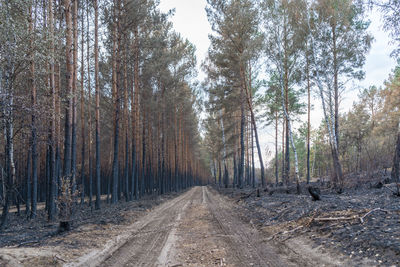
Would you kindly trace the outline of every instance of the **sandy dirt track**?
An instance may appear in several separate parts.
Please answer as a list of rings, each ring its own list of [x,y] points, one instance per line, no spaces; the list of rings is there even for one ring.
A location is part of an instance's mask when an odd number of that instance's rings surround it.
[[[336,261],[328,255],[320,255],[303,244],[296,244],[295,248],[286,246],[269,243],[268,239],[255,229],[238,218],[233,211],[233,204],[209,187],[195,187],[182,195],[161,205],[132,225],[129,234],[118,243],[103,251],[84,256],[77,262],[70,265],[75,266],[225,266],[311,266],[315,265],[324,266],[338,266],[343,264],[352,265],[349,262],[345,263]]]

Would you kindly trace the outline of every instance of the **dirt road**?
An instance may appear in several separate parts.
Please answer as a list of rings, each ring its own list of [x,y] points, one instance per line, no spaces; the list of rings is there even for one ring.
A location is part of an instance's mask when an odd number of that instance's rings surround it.
[[[324,260],[311,256],[309,252],[301,251],[301,255],[294,250],[271,244],[255,229],[241,221],[233,212],[233,204],[213,190],[206,187],[196,187],[182,195],[161,205],[132,225],[129,236],[117,244],[104,251],[92,254],[81,259],[78,265],[87,266],[311,266],[317,264],[321,266],[336,265],[334,261]]]

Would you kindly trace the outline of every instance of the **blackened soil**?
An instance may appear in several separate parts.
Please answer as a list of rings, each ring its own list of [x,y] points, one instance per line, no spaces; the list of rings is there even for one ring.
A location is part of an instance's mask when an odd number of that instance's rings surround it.
[[[312,185],[321,188],[321,201],[313,201],[306,188],[306,184],[302,184],[302,192],[299,196],[293,186],[288,194],[286,188],[270,188],[269,192],[260,191],[259,198],[253,188],[236,189],[228,188],[221,188],[217,190],[237,203],[236,208],[242,219],[269,233],[270,239],[282,242],[294,237],[302,237],[308,239],[317,247],[322,247],[333,252],[337,252],[354,260],[370,259],[382,266],[400,266],[400,197],[394,195],[392,191],[396,191],[396,184],[391,183],[376,186],[379,181],[384,181],[385,176],[364,177],[360,176],[348,177],[344,192],[339,194],[318,182]]]

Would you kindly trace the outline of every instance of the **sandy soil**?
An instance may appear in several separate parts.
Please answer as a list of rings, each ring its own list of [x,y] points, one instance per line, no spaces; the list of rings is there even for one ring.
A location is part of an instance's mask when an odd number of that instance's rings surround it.
[[[74,266],[312,266],[316,265],[323,266],[350,266],[354,264],[346,260],[338,261],[331,255],[316,250],[298,238],[295,243],[285,244],[270,243],[264,235],[250,225],[242,221],[235,213],[234,204],[211,188],[205,187],[196,187],[179,197],[160,206],[132,226],[130,236],[107,250],[99,251],[83,257],[71,265]]]

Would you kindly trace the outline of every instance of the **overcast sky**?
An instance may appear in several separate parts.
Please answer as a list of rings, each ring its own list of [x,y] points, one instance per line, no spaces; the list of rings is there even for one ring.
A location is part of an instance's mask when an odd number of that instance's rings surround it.
[[[341,105],[341,112],[345,112],[349,110],[352,104],[357,98],[358,92],[360,88],[365,88],[371,85],[381,86],[395,66],[395,60],[390,57],[390,52],[394,49],[389,44],[388,34],[382,30],[380,16],[379,12],[373,11],[367,15],[371,22],[369,31],[375,38],[365,64],[364,69],[366,73],[364,80],[355,82],[351,85],[354,90],[349,90],[343,95],[343,99]],[[172,20],[175,30],[181,33],[183,37],[187,39],[196,46],[197,50],[196,55],[199,67],[205,57],[210,43],[208,37],[211,32],[211,27],[208,22],[205,10],[206,0],[161,0],[160,9],[166,11],[175,8],[176,12]],[[262,148],[264,152],[267,146],[272,150],[274,140],[271,129],[266,128],[260,131],[260,139]],[[312,123],[313,127],[317,127],[322,119],[322,114],[320,106],[320,100],[316,98],[313,100],[314,110],[312,113]],[[204,74],[200,70],[198,79],[204,79]]]
[[[176,12],[172,19],[176,31],[182,34],[183,37],[186,38],[195,45],[197,50],[196,55],[199,67],[205,57],[210,43],[207,35],[212,32],[211,27],[208,22],[205,10],[206,4],[206,0],[161,0],[160,9],[165,12],[171,9],[175,8]],[[204,77],[201,72],[200,78]]]

